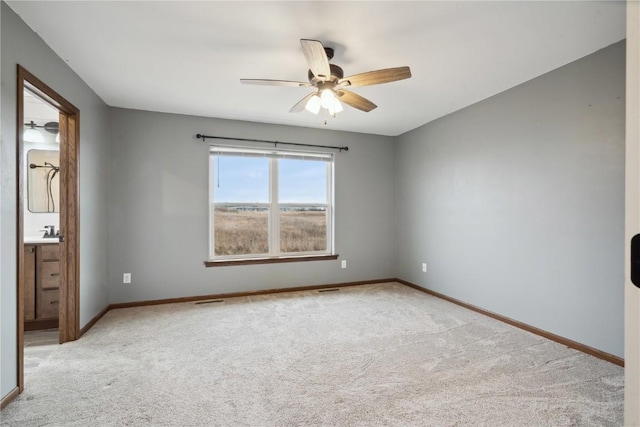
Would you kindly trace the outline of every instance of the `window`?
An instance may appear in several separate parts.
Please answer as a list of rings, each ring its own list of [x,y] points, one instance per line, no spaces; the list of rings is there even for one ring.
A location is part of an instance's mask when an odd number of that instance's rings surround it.
[[[211,185],[210,224],[210,260],[225,260],[331,254],[333,250],[332,202],[333,198],[333,155],[312,153],[218,147],[211,147],[210,156]]]

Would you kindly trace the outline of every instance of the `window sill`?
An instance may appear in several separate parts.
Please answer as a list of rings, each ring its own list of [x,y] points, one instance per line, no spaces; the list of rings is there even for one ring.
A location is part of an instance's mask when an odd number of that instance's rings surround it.
[[[205,261],[204,263],[206,267],[213,267],[232,266],[241,265],[264,264],[284,263],[295,262],[317,261],[332,260],[337,260],[339,255],[317,255],[297,256],[270,258],[257,258],[251,259],[251,258],[232,260],[213,260]]]

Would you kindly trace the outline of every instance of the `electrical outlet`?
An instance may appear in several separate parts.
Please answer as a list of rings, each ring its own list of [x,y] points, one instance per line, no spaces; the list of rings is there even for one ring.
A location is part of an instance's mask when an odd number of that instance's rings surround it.
[[[127,284],[131,283],[131,273],[124,273],[123,276],[123,283]]]
[[[346,269],[347,267],[347,262],[346,260],[342,260],[341,263],[341,268]]]
[[[427,265],[426,263],[422,263],[422,272],[425,272],[426,274],[427,270]]]

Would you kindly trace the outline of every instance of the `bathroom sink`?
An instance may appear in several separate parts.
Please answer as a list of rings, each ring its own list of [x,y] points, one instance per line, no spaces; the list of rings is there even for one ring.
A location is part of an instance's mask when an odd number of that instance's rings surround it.
[[[48,237],[46,238],[42,236],[29,236],[24,238],[24,244],[28,244],[55,243],[59,243],[59,239],[58,236],[52,237]]]

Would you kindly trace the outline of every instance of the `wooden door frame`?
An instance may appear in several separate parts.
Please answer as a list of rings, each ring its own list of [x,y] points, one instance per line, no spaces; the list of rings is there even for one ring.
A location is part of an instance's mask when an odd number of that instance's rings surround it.
[[[24,277],[23,273],[24,259],[23,210],[25,173],[23,163],[24,90],[27,89],[35,94],[45,102],[58,109],[60,113],[60,230],[63,240],[60,244],[60,264],[59,343],[76,340],[80,336],[79,313],[79,165],[79,110],[47,85],[24,68],[18,64],[17,69],[17,169],[17,306],[18,386],[21,393],[24,389]]]

